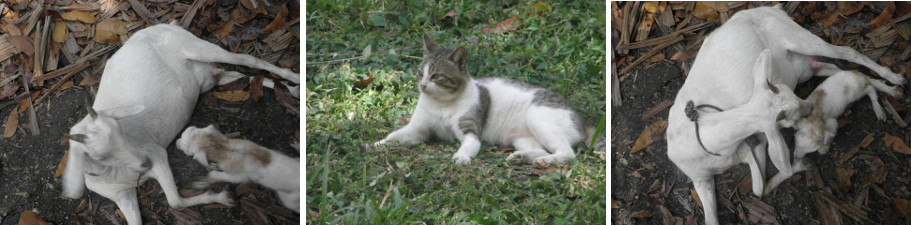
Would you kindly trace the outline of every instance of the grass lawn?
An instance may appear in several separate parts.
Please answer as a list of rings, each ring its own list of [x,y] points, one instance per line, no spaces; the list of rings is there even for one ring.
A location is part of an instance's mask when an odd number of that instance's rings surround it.
[[[306,215],[308,224],[601,224],[606,222],[606,156],[604,152],[595,152],[582,145],[576,146],[577,158],[568,164],[541,168],[530,165],[515,165],[504,160],[513,148],[484,143],[480,154],[467,166],[454,165],[451,158],[459,143],[431,142],[414,146],[392,146],[366,151],[360,149],[358,145],[379,140],[406,123],[418,99],[416,68],[422,57],[422,34],[428,34],[444,47],[464,46],[469,51],[469,73],[475,77],[506,77],[550,89],[562,95],[573,104],[591,127],[604,122],[606,106],[605,1],[478,1],[308,1],[306,5],[306,163]]]

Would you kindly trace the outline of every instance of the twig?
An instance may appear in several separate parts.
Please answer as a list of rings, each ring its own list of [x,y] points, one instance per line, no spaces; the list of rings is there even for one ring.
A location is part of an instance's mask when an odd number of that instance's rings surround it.
[[[684,39],[683,36],[677,36],[676,38],[668,42],[663,43],[654,48],[653,50],[640,57],[628,66],[622,70],[619,74],[624,75],[628,72],[639,64],[647,60],[665,48],[678,42]]]
[[[178,25],[179,25],[184,28],[187,28],[190,22],[195,16],[197,12],[202,6],[206,1],[202,0],[195,0],[194,2],[180,20]]]
[[[93,59],[107,52],[113,48],[113,46],[108,46],[89,54],[75,61],[75,62],[64,67],[51,72],[47,73],[43,76],[36,76],[32,79],[31,83],[41,82],[48,79],[53,78],[58,76],[69,72],[74,69],[79,67],[86,63],[88,59]]]
[[[29,93],[25,92],[17,96],[12,100],[2,104],[0,104],[0,110],[4,109],[5,108],[10,105],[16,104],[21,101],[23,97],[29,96]]]
[[[135,11],[140,15],[143,19],[151,24],[158,24],[158,22],[155,18],[151,18],[150,16],[151,14],[145,6],[137,0],[129,0],[128,2],[134,10]]]
[[[365,58],[365,57],[366,56],[363,55],[359,56],[347,58],[335,60],[318,62],[307,62],[306,66],[307,65],[326,64],[335,64],[347,61],[355,60]],[[371,54],[371,56],[376,55],[381,55],[388,54],[393,51],[398,52],[402,50],[410,49],[414,47],[415,46],[407,46],[409,47],[405,47],[397,49],[392,50],[382,51],[375,53]],[[419,58],[421,57],[417,57],[405,55],[400,55],[403,56],[415,58],[421,59]]]
[[[85,63],[87,64],[82,64],[77,68],[70,71],[64,77],[64,78],[59,81],[53,86],[43,95],[36,100],[34,104],[34,105],[38,105],[41,103],[51,94],[64,83],[68,80],[74,75],[86,68],[89,64]]]

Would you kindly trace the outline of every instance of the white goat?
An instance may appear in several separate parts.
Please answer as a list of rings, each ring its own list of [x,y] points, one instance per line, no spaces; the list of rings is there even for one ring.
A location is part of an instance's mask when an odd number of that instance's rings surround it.
[[[240,73],[221,70],[211,63],[225,63],[242,65],[267,70],[295,83],[299,83],[299,75],[249,55],[230,53],[209,42],[199,39],[189,32],[174,24],[159,24],[138,31],[107,61],[94,104],[88,107],[89,115],[70,128],[69,160],[63,175],[63,194],[70,198],[80,198],[84,192],[85,187],[115,202],[131,225],[142,224],[136,193],[137,180],[142,182],[149,178],[156,178],[165,194],[170,206],[178,209],[194,205],[216,202],[230,206],[231,201],[226,193],[208,193],[184,199],[179,194],[168,163],[166,148],[186,123],[200,94],[213,88],[217,83],[224,84],[242,77]]]
[[[201,163],[202,165],[207,166],[209,160],[216,162],[222,171],[210,171],[206,178],[193,184],[194,188],[205,188],[214,182],[220,181],[234,183],[254,182],[274,190],[285,207],[300,213],[300,184],[299,180],[300,170],[299,159],[292,158],[249,141],[240,139],[230,139],[210,125],[204,128],[188,127],[176,142],[178,148]]]
[[[832,64],[816,62],[813,56],[822,56],[850,61],[866,66],[894,84],[904,84],[904,78],[850,48],[830,45],[797,24],[779,7],[760,7],[739,12],[705,39],[684,84],[679,91],[669,113],[667,133],[668,156],[691,180],[703,204],[706,224],[713,225],[718,223],[715,198],[714,176],[741,162],[749,150],[741,139],[722,140],[702,133],[702,141],[718,140],[728,143],[713,145],[720,148],[713,151],[721,156],[709,155],[697,142],[694,123],[685,114],[686,103],[691,101],[714,106],[720,109],[731,109],[748,103],[756,92],[753,85],[759,74],[751,72],[764,50],[769,52],[769,80],[775,84],[782,84],[790,89],[794,88],[798,82],[804,82],[814,75],[829,75],[841,70]],[[777,130],[766,130],[765,135],[769,145],[768,154],[780,173],[775,177],[784,178],[805,169],[802,162],[791,163],[789,150]],[[754,162],[750,163],[754,193],[761,196],[769,190],[764,186],[766,155],[756,155]],[[809,107],[797,108],[771,108],[762,110],[783,112],[779,125],[783,127],[792,127],[799,117],[809,113]],[[754,149],[754,153],[766,153],[764,145],[760,145],[761,152]],[[745,113],[740,120],[749,120]]]

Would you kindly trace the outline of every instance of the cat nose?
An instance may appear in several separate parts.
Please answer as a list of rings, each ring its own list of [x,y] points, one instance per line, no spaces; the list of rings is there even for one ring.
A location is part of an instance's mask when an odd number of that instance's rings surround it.
[[[423,90],[427,87],[425,86],[427,85],[423,84],[418,85],[420,86],[421,90]]]

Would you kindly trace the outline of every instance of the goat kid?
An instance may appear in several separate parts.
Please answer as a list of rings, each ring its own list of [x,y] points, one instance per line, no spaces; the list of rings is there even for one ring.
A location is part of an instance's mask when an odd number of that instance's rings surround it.
[[[773,7],[759,7],[738,12],[705,39],[683,85],[675,98],[675,104],[670,108],[667,132],[668,156],[693,182],[702,202],[706,224],[713,225],[719,223],[717,217],[713,175],[722,173],[733,165],[742,162],[743,156],[750,150],[742,139],[718,140],[728,142],[713,150],[723,157],[708,155],[696,141],[693,122],[685,115],[686,102],[692,101],[715,106],[721,109],[731,109],[748,103],[756,92],[753,85],[759,74],[750,72],[761,60],[757,60],[762,52],[769,51],[769,81],[774,84],[781,84],[792,90],[800,82],[804,82],[814,75],[827,76],[841,70],[835,65],[815,61],[814,56],[822,56],[854,62],[869,68],[893,84],[901,85],[905,82],[904,78],[850,48],[830,45],[797,24],[779,6]],[[779,139],[778,132],[769,130],[762,139],[768,139],[769,147],[767,153],[783,177],[787,177],[804,169],[802,165],[792,165],[789,150]],[[766,190],[760,167],[764,168],[766,155],[756,155],[756,166],[751,165],[754,193],[761,196]],[[779,121],[780,127],[792,127],[798,118],[809,113],[810,106],[797,109],[782,110],[784,120]],[[734,116],[735,120],[748,120],[746,116]],[[706,140],[715,138],[703,134]],[[766,112],[773,109],[760,109]]]
[[[224,84],[243,77],[240,73],[219,69],[212,63],[224,63],[241,65],[266,70],[294,83],[299,83],[299,75],[249,55],[231,53],[213,44],[200,39],[182,28],[173,24],[159,24],[138,31],[107,61],[94,104],[87,107],[89,114],[69,130],[69,160],[63,175],[62,187],[64,196],[75,199],[79,199],[87,188],[115,202],[131,225],[142,224],[135,187],[148,178],[156,179],[163,190],[171,207],[179,209],[199,204],[216,203],[231,205],[231,201],[226,193],[208,193],[188,198],[180,197],[168,162],[166,149],[189,119],[199,95],[219,84]]]
[[[299,182],[300,166],[299,159],[292,158],[249,141],[240,139],[230,139],[210,125],[204,128],[188,127],[182,134],[175,144],[186,154],[191,156],[205,166],[209,165],[208,160],[214,161],[222,171],[210,171],[204,179],[194,183],[192,187],[202,189],[208,187],[211,183],[220,181],[234,183],[254,182],[274,190],[285,207],[300,213],[300,203]]]

